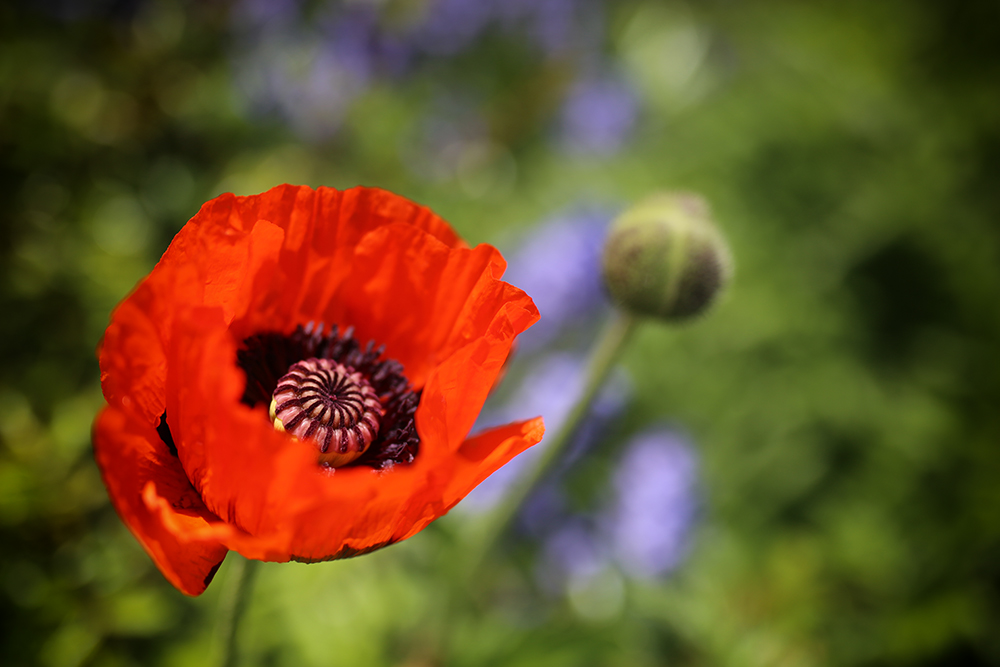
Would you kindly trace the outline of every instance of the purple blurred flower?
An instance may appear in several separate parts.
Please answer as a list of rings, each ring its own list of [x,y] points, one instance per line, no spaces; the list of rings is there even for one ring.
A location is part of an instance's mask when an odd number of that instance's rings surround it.
[[[603,511],[588,515],[571,515],[560,505],[561,515],[549,524],[537,573],[540,583],[552,593],[566,591],[573,581],[581,582],[596,576],[614,563],[624,572],[637,579],[651,579],[668,573],[678,566],[689,550],[692,527],[697,515],[697,462],[695,453],[688,442],[671,430],[657,429],[637,436],[629,444],[612,480],[613,500]]]
[[[558,353],[544,357],[522,381],[510,400],[499,408],[485,410],[477,425],[477,430],[542,414],[548,433],[554,433],[563,425],[572,407],[582,392],[586,365],[582,357],[566,353]],[[631,393],[631,384],[623,372],[614,374],[599,393],[587,417],[563,457],[562,466],[569,465],[596,440],[602,430],[624,411]],[[532,466],[549,441],[544,440],[497,471],[466,497],[460,507],[475,512],[485,511],[497,503],[523,472]],[[561,499],[545,494],[538,494],[529,501],[525,514],[530,514],[539,521],[529,521],[526,527],[532,534],[548,522],[539,519],[558,516]],[[531,505],[536,502],[540,504],[533,509]]]
[[[543,587],[553,594],[562,594],[572,579],[583,580],[594,577],[606,567],[611,560],[604,545],[597,539],[594,528],[582,517],[573,517],[548,536],[543,546],[541,557],[537,563],[536,578]]]
[[[397,76],[403,74],[410,62],[412,47],[407,43],[404,35],[385,29],[382,25],[377,11],[370,7],[359,7],[330,13],[319,22],[325,40],[339,57],[344,68],[355,73],[358,77],[366,81],[381,76]]]
[[[603,531],[609,540],[615,558],[625,571],[636,577],[649,578],[661,575],[675,568],[687,553],[691,529],[697,513],[697,458],[690,444],[673,431],[658,429],[641,434],[630,443],[614,477],[615,501],[602,520]]]
[[[596,55],[604,35],[604,23],[599,4],[576,0],[428,0],[419,16],[410,17],[410,22],[385,20],[377,5],[357,3],[326,3],[306,13],[303,0],[237,0],[231,13],[236,45],[234,63],[238,80],[252,111],[277,114],[286,119],[298,133],[309,139],[323,139],[338,129],[351,102],[376,79],[399,78],[412,69],[418,57],[451,57],[470,46],[490,29],[499,29],[540,52],[543,58]],[[604,146],[615,129],[623,124],[623,108],[604,106],[599,143]]]
[[[439,0],[427,4],[423,21],[413,29],[412,39],[415,47],[432,54],[451,55],[467,47],[482,31],[491,19],[494,11],[494,2],[481,0]]]
[[[259,111],[274,111],[286,119],[298,134],[311,139],[320,139],[330,136],[340,125],[350,103],[365,87],[364,68],[346,68],[351,58],[345,58],[332,47],[315,39],[300,41],[289,38],[273,38],[262,44],[237,63],[237,77],[251,104]]]
[[[501,23],[509,28],[515,28],[520,24],[540,49],[548,55],[566,51],[569,48],[573,35],[582,35],[578,25],[583,16],[583,5],[575,0],[499,0],[498,13]]]
[[[582,391],[586,366],[583,356],[562,352],[551,354],[533,362],[533,369],[523,380],[510,400],[500,408],[486,413],[485,420],[489,425],[507,423],[514,420],[529,418],[541,414],[545,418],[547,430],[552,431],[561,427]],[[625,406],[630,390],[623,374],[615,374],[598,395],[591,410],[592,414],[601,419],[608,419],[619,413]]]
[[[508,268],[504,279],[531,294],[541,314],[541,320],[518,339],[521,350],[527,352],[543,347],[564,331],[567,326],[598,315],[608,304],[601,279],[600,266],[600,255],[609,222],[613,216],[609,212],[590,210],[561,215],[545,223],[533,232],[521,247],[509,254]]]
[[[467,48],[492,25],[497,25],[508,32],[525,32],[532,43],[548,56],[568,50],[573,36],[582,37],[588,33],[580,29],[581,20],[586,17],[583,4],[577,0],[436,0],[427,4],[423,20],[417,23],[412,32],[412,41],[417,48],[434,55],[452,55]]]
[[[435,182],[442,182],[455,179],[463,156],[471,147],[488,145],[490,140],[489,123],[475,102],[450,90],[434,99],[420,124],[412,142],[402,147],[401,154],[404,161],[415,177]]]
[[[243,0],[236,20],[242,31],[243,47],[234,58],[237,79],[252,108],[258,112],[274,112],[286,119],[297,133],[308,139],[324,139],[333,134],[340,126],[353,100],[367,89],[376,78],[401,74],[406,68],[410,57],[410,49],[392,34],[381,29],[376,11],[367,7],[337,10],[319,18],[312,26],[301,25],[297,1],[285,0],[273,6],[251,0]]]
[[[272,31],[280,27],[286,27],[295,21],[299,16],[301,0],[238,0],[233,6],[231,13],[234,23],[242,29],[266,29]]]
[[[636,95],[623,80],[605,77],[580,81],[573,87],[563,105],[561,116],[560,138],[569,152],[607,155],[618,151],[627,140],[635,124],[638,113],[638,103]]]

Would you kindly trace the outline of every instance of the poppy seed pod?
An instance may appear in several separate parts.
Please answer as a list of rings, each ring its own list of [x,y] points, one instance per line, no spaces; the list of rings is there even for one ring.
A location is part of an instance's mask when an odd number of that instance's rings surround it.
[[[624,212],[614,222],[604,246],[602,261],[604,281],[612,297],[625,309],[635,314],[674,320],[686,319],[705,311],[728,281],[732,272],[731,258],[726,242],[710,218],[709,207],[702,197],[690,193],[660,193],[647,198]]]

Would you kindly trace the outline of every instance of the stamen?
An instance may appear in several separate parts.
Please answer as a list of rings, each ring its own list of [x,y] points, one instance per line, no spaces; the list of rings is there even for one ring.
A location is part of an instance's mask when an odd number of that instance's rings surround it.
[[[297,438],[313,442],[319,449],[321,463],[336,468],[353,461],[365,453],[378,434],[384,409],[375,390],[362,374],[349,367],[330,359],[310,358],[294,363],[278,382],[271,403],[269,412],[276,430],[285,431]]]

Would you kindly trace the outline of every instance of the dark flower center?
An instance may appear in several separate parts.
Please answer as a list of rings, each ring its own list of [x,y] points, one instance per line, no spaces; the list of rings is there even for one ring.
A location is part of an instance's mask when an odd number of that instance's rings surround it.
[[[412,388],[398,361],[383,358],[384,349],[371,341],[363,348],[353,336],[353,327],[340,333],[335,325],[325,334],[323,324],[300,326],[290,335],[273,332],[258,334],[246,339],[237,353],[237,364],[246,372],[247,382],[242,401],[247,405],[272,404],[272,420],[294,436],[318,444],[321,462],[327,466],[364,465],[378,469],[412,462],[419,451],[419,439],[413,419],[421,395]]]
[[[320,462],[332,467],[342,466],[356,459],[366,451],[378,433],[381,418],[384,411],[373,388],[360,373],[329,359],[311,358],[293,364],[286,375],[280,379],[274,392],[269,412],[275,428],[289,433],[297,438],[314,442],[320,450]]]

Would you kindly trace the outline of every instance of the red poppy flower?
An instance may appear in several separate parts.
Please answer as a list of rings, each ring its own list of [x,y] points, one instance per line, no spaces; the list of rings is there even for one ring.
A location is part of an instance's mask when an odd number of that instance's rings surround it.
[[[410,537],[442,515],[495,470],[543,436],[540,418],[502,427],[465,439],[517,336],[539,318],[532,300],[522,291],[500,280],[506,264],[496,249],[484,244],[470,250],[446,223],[429,210],[388,192],[364,187],[341,191],[284,185],[252,197],[224,195],[205,204],[174,239],[156,267],[114,311],[99,351],[103,392],[109,404],[97,417],[94,430],[95,456],[115,508],[169,581],[186,594],[201,594],[230,548],[253,560],[311,562],[359,555]]]

